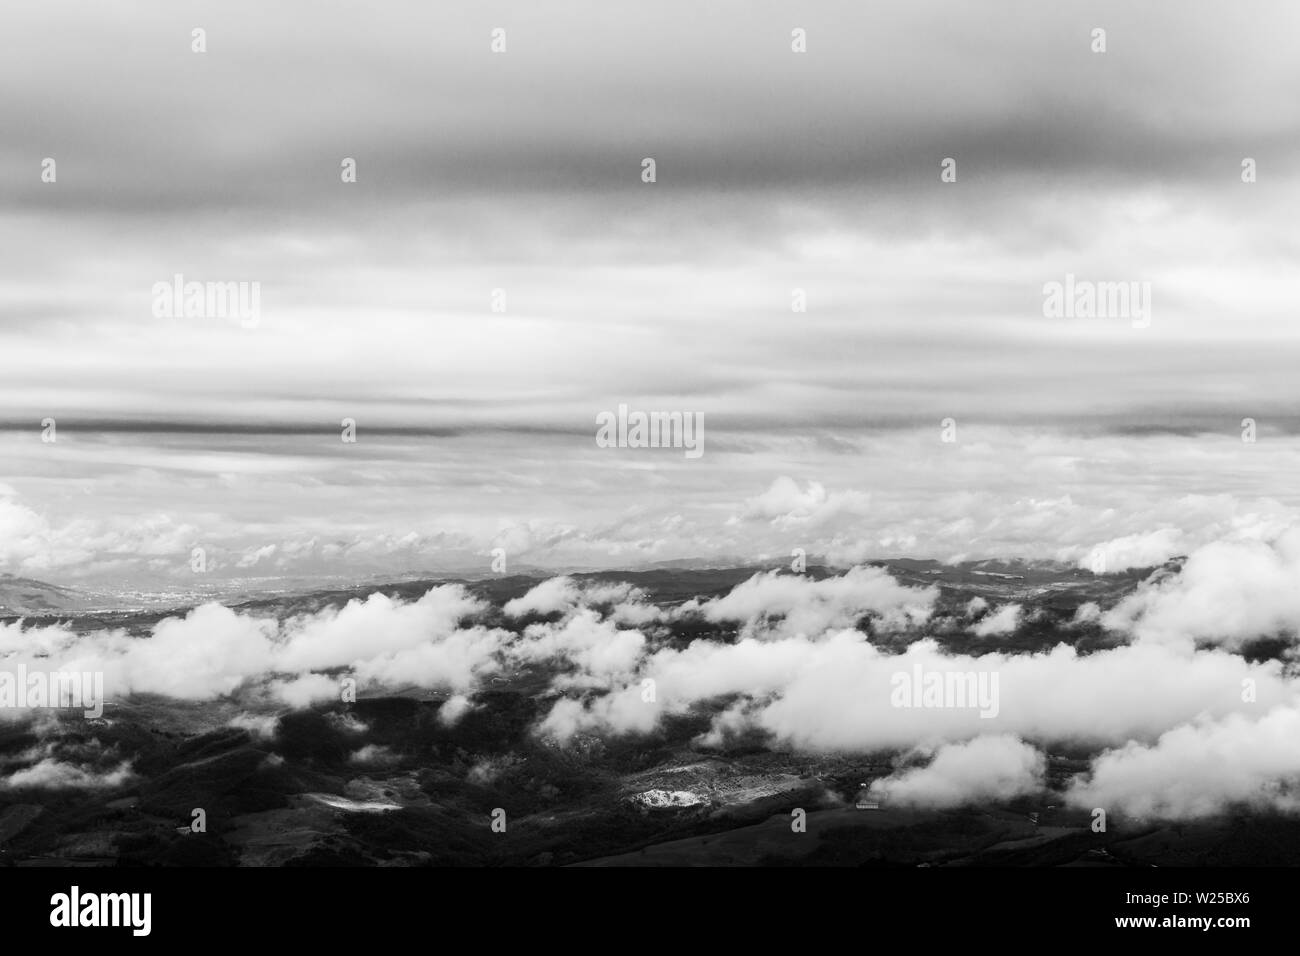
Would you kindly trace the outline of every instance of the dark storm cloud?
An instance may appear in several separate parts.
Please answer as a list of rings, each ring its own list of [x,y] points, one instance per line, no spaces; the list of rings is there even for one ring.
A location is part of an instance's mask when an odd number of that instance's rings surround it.
[[[1025,176],[1147,181],[1213,177],[1245,155],[1267,154],[1276,170],[1295,163],[1300,122],[1300,69],[1288,43],[1297,15],[1281,3],[1239,4],[1229,17],[1201,4],[1021,4],[987,5],[735,4],[594,8],[585,4],[385,5],[377,9],[347,3],[233,4],[189,9],[154,3],[135,17],[64,3],[10,9],[0,83],[13,92],[0,101],[4,204],[64,213],[156,216],[325,205],[333,217],[357,202],[399,204],[464,192],[617,191],[636,183],[642,157],[657,157],[663,192],[724,189],[805,190],[831,186],[886,190],[934,182],[941,158],[957,157],[965,180],[1016,192]],[[338,163],[345,155],[359,159],[362,197],[338,190]],[[61,189],[45,190],[31,172],[45,155],[60,160]],[[809,54],[790,54],[790,29],[808,30]],[[489,30],[507,29],[508,53],[489,54]],[[1108,29],[1108,53],[1091,53],[1090,30]],[[190,53],[190,29],[207,30],[208,53]]]

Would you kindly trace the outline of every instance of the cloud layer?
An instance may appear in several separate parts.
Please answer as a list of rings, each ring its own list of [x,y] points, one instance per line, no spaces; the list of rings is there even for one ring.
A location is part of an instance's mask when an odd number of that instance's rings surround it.
[[[80,635],[63,626],[0,625],[0,663],[5,669],[101,671],[109,703],[128,694],[151,693],[189,700],[232,700],[244,706],[243,724],[268,734],[274,710],[339,699],[349,681],[363,694],[434,690],[447,698],[445,720],[453,723],[475,705],[474,696],[494,679],[531,671],[548,677],[544,711],[533,731],[563,747],[582,737],[649,733],[671,715],[710,714],[698,745],[725,748],[741,737],[808,752],[903,754],[902,769],[877,785],[889,801],[935,807],[1006,798],[1042,788],[1048,752],[1064,750],[1098,755],[1064,796],[1072,803],[1140,816],[1196,817],[1218,812],[1235,801],[1291,810],[1299,768],[1292,743],[1300,707],[1300,681],[1291,665],[1300,632],[1300,613],[1279,586],[1261,592],[1274,600],[1264,608],[1250,582],[1262,575],[1275,586],[1295,570],[1296,538],[1291,531],[1269,541],[1212,543],[1193,552],[1181,570],[1153,575],[1099,617],[1110,643],[1085,654],[1072,646],[1071,625],[1058,633],[1058,643],[1030,653],[958,651],[949,642],[964,635],[970,647],[1023,626],[1015,603],[981,616],[938,617],[935,588],[910,587],[869,566],[820,580],[788,573],[760,572],[717,598],[659,605],[627,582],[551,578],[499,609],[460,585],[440,585],[408,603],[378,594],[332,609],[275,620],[210,604],[159,622],[145,638],[107,630]],[[1283,656],[1252,660],[1237,652],[1248,640],[1282,636]],[[49,762],[39,773],[80,786],[61,765]],[[684,643],[675,636],[687,627],[705,634]],[[362,751],[357,761],[384,761],[386,754]]]

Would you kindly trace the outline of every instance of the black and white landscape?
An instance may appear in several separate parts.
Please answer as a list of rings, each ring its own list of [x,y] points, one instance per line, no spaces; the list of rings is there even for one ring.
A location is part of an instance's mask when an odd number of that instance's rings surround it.
[[[52,0],[0,12],[0,862],[14,866],[1256,866],[1300,863],[1300,231],[1300,7],[1278,0],[1221,7],[1180,2],[435,3],[275,2],[107,5]]]

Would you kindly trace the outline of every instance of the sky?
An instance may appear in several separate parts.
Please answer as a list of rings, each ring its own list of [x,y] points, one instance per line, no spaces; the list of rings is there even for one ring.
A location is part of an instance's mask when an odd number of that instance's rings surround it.
[[[631,567],[669,559],[772,560],[799,548],[841,564],[888,556],[1086,559],[1100,548],[1112,567],[1156,562],[1223,538],[1273,539],[1296,520],[1300,427],[1295,398],[1300,188],[1300,11],[1291,3],[1027,3],[667,3],[613,10],[572,3],[198,3],[110,9],[55,1],[0,10],[0,572],[60,582],[187,587],[198,547],[215,579],[487,570],[497,548],[517,567]],[[596,418],[620,405],[701,416],[705,452],[597,445]],[[194,281],[259,283],[257,321],[156,315],[153,287],[179,274]],[[1150,284],[1146,316],[1049,317],[1043,287],[1067,279]],[[341,441],[343,419],[356,421],[356,442]]]

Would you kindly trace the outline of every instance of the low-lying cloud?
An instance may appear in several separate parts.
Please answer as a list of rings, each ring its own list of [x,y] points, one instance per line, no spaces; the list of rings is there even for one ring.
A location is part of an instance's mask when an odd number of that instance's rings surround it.
[[[281,620],[210,604],[159,622],[145,638],[111,630],[80,634],[63,625],[0,624],[0,666],[103,671],[108,700],[146,692],[188,700],[233,699],[243,707],[231,722],[265,737],[274,733],[274,709],[338,699],[347,680],[363,695],[433,689],[447,696],[439,719],[450,726],[475,708],[479,690],[529,670],[548,675],[546,707],[533,732],[564,747],[580,735],[644,734],[657,730],[669,716],[698,712],[711,716],[698,745],[721,748],[741,734],[807,752],[911,754],[906,767],[876,785],[889,801],[930,807],[1009,798],[1042,786],[1045,754],[1059,746],[1099,752],[1090,769],[1070,786],[1069,801],[1141,816],[1196,817],[1240,801],[1287,809],[1293,807],[1300,686],[1288,658],[1252,659],[1238,652],[1254,638],[1296,635],[1300,536],[1290,532],[1265,540],[1229,539],[1193,550],[1180,570],[1158,572],[1109,609],[1084,604],[1057,644],[1028,653],[956,649],[948,640],[1007,634],[1024,618],[1023,603],[972,601],[931,636],[940,588],[903,585],[882,568],[863,566],[823,579],[777,571],[758,572],[720,596],[662,605],[628,582],[557,577],[539,583],[499,609],[461,584],[439,585],[411,602],[380,595]],[[997,689],[995,707],[970,699],[901,699],[893,693],[898,674],[939,674]],[[81,787],[116,778],[114,768],[77,775],[74,762],[35,754],[18,779]],[[1109,633],[1109,644],[1085,653],[1070,642],[1083,626]],[[704,627],[706,636],[683,643],[674,634],[683,626]],[[384,763],[384,756],[358,742],[357,762]]]

